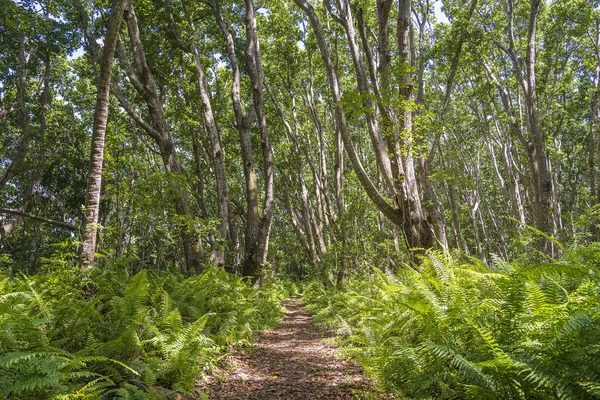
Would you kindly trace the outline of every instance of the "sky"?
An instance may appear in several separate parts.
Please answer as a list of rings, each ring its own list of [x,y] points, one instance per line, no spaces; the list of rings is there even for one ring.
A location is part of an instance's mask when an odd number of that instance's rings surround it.
[[[442,9],[442,2],[438,0],[434,4],[434,14],[437,21],[441,23],[448,23],[449,21],[446,16],[443,12]]]

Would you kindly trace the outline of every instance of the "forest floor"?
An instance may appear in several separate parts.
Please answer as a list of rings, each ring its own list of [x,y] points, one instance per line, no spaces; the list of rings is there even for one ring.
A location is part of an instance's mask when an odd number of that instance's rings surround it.
[[[197,383],[198,388],[212,399],[240,400],[245,399],[261,400],[272,399],[300,400],[323,399],[350,399],[381,398],[371,392],[374,382],[367,378],[358,364],[340,357],[335,346],[329,343],[336,333],[330,329],[314,326],[311,321],[311,314],[301,307],[300,298],[284,301],[285,318],[277,329],[261,333],[254,348],[243,350],[239,350],[225,358],[216,372],[205,380]]]

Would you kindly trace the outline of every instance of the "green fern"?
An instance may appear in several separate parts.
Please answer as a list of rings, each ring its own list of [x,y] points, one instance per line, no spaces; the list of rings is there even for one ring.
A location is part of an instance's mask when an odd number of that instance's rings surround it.
[[[254,289],[241,279],[217,268],[207,268],[201,275],[188,278],[175,274],[141,271],[131,277],[122,267],[82,270],[70,265],[64,268],[32,276],[0,280],[0,398],[12,397],[22,399],[146,399],[157,398],[147,390],[155,385],[190,394],[196,378],[214,366],[222,350],[233,344],[251,340],[255,332],[278,323],[281,317],[279,303],[289,292],[277,281],[269,281],[259,289]]]
[[[309,308],[316,312],[314,321],[335,325],[344,332],[342,340],[349,350],[385,388],[416,398],[458,398],[571,399],[592,398],[596,396],[600,379],[600,286],[598,282],[600,259],[600,245],[568,252],[562,261],[540,265],[514,265],[501,262],[489,268],[472,258],[459,254],[426,254],[419,266],[400,269],[395,277],[375,269],[375,278],[367,283],[362,277],[350,278],[345,286],[327,290],[316,281],[307,285],[304,298]]]

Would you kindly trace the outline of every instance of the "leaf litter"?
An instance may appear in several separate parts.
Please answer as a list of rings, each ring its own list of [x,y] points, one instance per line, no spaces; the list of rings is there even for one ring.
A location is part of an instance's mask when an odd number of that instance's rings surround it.
[[[353,361],[340,358],[336,347],[325,340],[336,336],[331,329],[313,326],[311,314],[301,307],[299,297],[285,302],[285,318],[277,329],[261,333],[253,350],[239,350],[224,359],[217,371],[203,381],[196,382],[197,387],[211,399],[236,400],[249,399],[256,400],[279,399],[300,400],[323,399],[347,400],[365,398],[370,390],[374,386],[374,382],[365,376],[361,367]],[[373,393],[367,398],[378,398]]]

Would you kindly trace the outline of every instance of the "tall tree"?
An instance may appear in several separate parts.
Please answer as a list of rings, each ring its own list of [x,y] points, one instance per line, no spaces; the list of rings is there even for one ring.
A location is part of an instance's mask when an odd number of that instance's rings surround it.
[[[80,268],[87,268],[93,265],[98,227],[98,220],[104,152],[110,93],[110,87],[112,79],[112,67],[122,19],[126,4],[126,0],[113,0],[100,62],[100,69],[97,84],[96,107],[95,107],[89,170],[88,185],[85,204],[85,215],[82,228],[82,245],[80,257]]]
[[[336,11],[327,0],[325,4],[331,17],[343,26],[352,59],[358,91],[362,104],[361,110],[364,114],[380,174],[383,178],[386,192],[392,196],[397,207],[390,205],[368,175],[357,154],[350,136],[337,75],[319,19],[313,7],[305,0],[295,0],[296,4],[307,13],[313,30],[315,34],[327,73],[331,95],[336,106],[336,123],[353,167],[364,189],[375,205],[386,217],[403,231],[408,248],[428,248],[433,246],[433,230],[421,202],[414,161],[415,151],[412,144],[412,113],[410,102],[412,91],[410,65],[412,6],[410,1],[399,1],[397,28],[398,50],[400,57],[399,97],[402,101],[397,124],[393,127],[394,116],[391,104],[392,88],[388,84],[392,79],[392,69],[389,64],[388,33],[389,4],[382,2],[378,4],[379,10],[380,32],[383,36],[379,38],[381,58],[379,69],[381,88],[379,99],[382,111],[384,129],[391,130],[382,136],[369,93],[369,85],[353,22],[350,4],[345,0],[336,1]],[[377,79],[373,79],[372,86],[377,87]]]
[[[213,164],[218,204],[218,213],[219,221],[217,230],[219,238],[218,243],[213,243],[212,260],[219,265],[225,264],[225,247],[230,238],[229,227],[230,223],[229,206],[229,196],[225,171],[224,152],[220,132],[214,114],[206,75],[195,40],[193,34],[191,40],[185,41],[176,24],[172,14],[171,0],[165,0],[165,8],[171,32],[178,45],[182,50],[191,55],[198,77],[198,86],[204,121],[210,145],[210,151]],[[196,31],[194,24],[184,3],[183,5],[185,18],[192,32]]]
[[[263,82],[264,74],[262,68],[254,6],[252,0],[245,0],[246,13],[245,17],[246,39],[245,53],[252,94],[252,106],[251,113],[244,113],[242,109],[242,103],[240,91],[240,71],[233,38],[223,18],[220,1],[216,0],[215,5],[215,14],[217,22],[226,41],[228,57],[231,65],[233,77],[232,90],[232,101],[236,119],[235,126],[239,133],[246,186],[246,213],[244,259],[242,273],[245,276],[255,277],[259,267],[266,263],[271,226],[275,202],[273,161],[273,157],[264,108],[263,89]],[[257,178],[250,134],[250,124],[253,117],[257,118],[262,153],[264,174],[264,200],[262,214],[259,210],[259,199]]]

